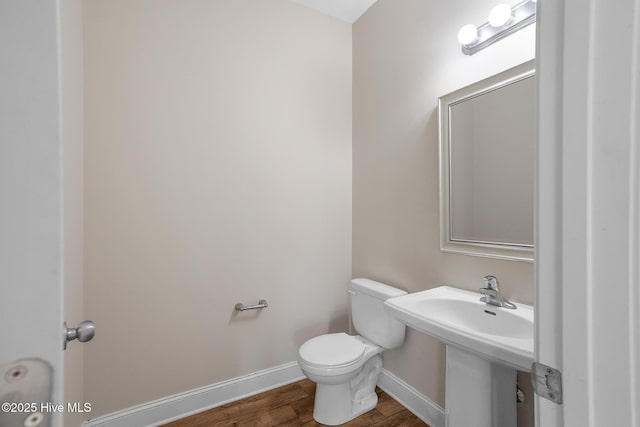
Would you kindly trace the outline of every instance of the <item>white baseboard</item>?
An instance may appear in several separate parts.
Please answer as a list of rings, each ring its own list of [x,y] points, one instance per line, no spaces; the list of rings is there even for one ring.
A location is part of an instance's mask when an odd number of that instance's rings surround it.
[[[404,406],[431,427],[445,427],[445,414],[443,409],[437,404],[408,384],[396,376],[383,368],[380,377],[378,381],[378,385],[382,390]]]
[[[185,392],[92,419],[84,422],[84,427],[111,427],[156,426],[237,400],[306,378],[295,361],[286,364],[229,380]]]
[[[305,378],[296,361],[279,366],[171,396],[85,421],[83,425],[87,427],[119,427],[142,426],[154,427],[209,409],[297,381]],[[387,370],[383,369],[378,382],[380,388],[432,427],[445,427],[444,411],[441,407]]]

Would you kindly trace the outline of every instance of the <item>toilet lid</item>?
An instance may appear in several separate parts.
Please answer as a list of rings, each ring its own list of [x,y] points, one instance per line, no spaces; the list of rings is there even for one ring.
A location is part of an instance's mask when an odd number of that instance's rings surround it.
[[[307,363],[311,365],[336,367],[348,365],[357,361],[362,357],[365,350],[365,345],[359,340],[344,333],[337,333],[333,334],[327,334],[310,339],[301,346],[299,352],[300,357]]]

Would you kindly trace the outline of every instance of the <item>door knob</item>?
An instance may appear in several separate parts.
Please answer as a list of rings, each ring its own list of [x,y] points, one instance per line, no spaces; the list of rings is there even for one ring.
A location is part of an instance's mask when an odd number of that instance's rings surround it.
[[[89,320],[85,320],[79,324],[77,328],[68,328],[66,322],[64,322],[63,337],[63,349],[67,350],[66,349],[67,343],[71,341],[76,339],[81,342],[85,342],[89,341],[94,337],[95,333],[95,323]]]

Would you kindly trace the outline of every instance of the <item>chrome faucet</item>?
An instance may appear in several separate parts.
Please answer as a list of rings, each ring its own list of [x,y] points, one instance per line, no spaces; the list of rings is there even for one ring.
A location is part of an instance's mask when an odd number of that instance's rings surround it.
[[[480,299],[480,301],[490,305],[512,309],[517,309],[516,305],[511,302],[503,296],[500,291],[499,286],[498,279],[492,275],[488,275],[483,278],[483,280],[485,287],[479,289],[480,293],[484,295]]]

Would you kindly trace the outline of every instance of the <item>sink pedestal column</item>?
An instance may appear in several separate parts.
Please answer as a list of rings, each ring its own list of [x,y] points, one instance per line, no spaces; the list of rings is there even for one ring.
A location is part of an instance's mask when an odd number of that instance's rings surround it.
[[[447,427],[513,427],[517,425],[516,406],[516,370],[490,361],[474,354],[447,344],[446,369],[445,414]]]

